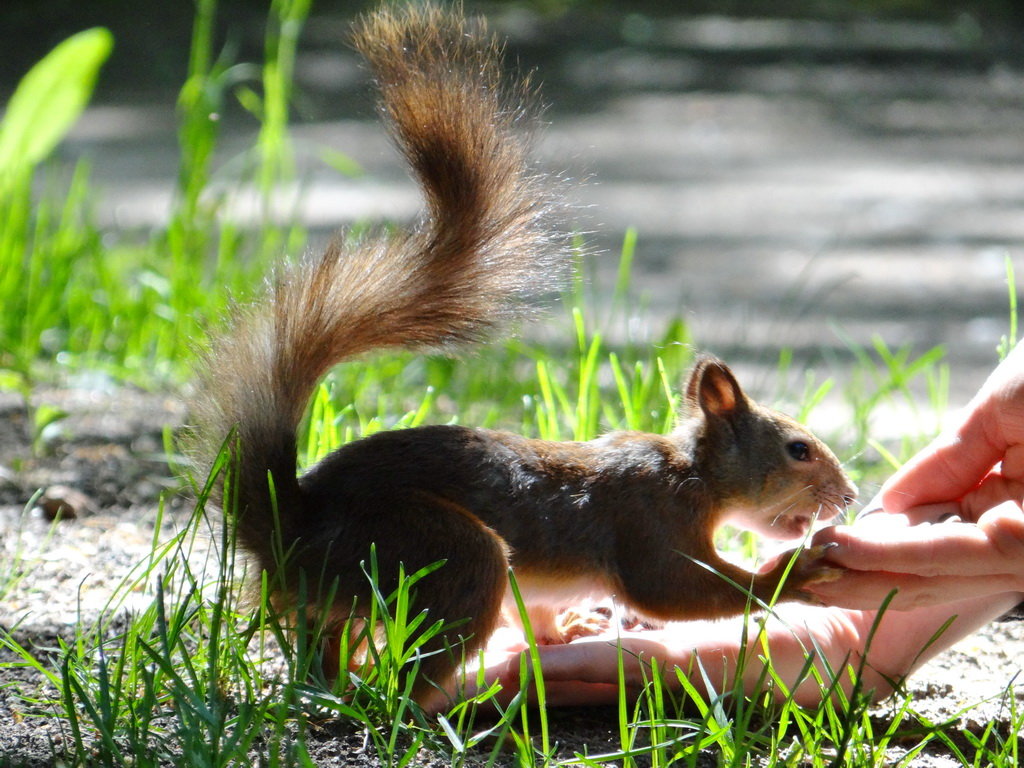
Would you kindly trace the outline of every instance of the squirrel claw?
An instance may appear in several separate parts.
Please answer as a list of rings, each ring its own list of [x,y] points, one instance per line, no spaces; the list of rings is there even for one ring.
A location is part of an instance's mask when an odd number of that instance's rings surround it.
[[[802,551],[802,557],[806,557],[810,559],[817,560],[823,559],[831,551],[839,546],[835,541],[807,547]]]
[[[806,589],[809,585],[838,581],[846,572],[845,568],[831,564],[824,560],[827,552],[833,548],[833,543],[806,547],[796,555],[787,575],[787,585],[784,591],[784,598],[798,600],[805,603],[819,606],[824,605],[821,600]]]

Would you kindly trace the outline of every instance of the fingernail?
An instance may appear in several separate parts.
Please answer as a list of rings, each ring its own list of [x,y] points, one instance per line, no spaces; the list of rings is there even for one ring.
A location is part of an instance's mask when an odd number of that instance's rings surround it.
[[[856,514],[855,519],[860,520],[869,516],[884,512],[882,505],[867,505]]]

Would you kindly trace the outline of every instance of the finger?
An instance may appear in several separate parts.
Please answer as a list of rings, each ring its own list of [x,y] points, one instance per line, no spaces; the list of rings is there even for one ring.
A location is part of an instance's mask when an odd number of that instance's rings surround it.
[[[884,510],[879,506],[866,512],[859,513],[855,521],[857,526],[879,527],[883,528],[898,525],[906,526],[912,524],[908,516],[904,514],[891,513]]]
[[[1011,448],[1024,444],[1024,345],[1018,345],[989,377],[955,423],[889,479],[883,488],[883,499],[886,510],[897,512],[926,503],[959,499],[972,490]]]
[[[545,681],[545,692],[546,704],[554,706],[589,706],[603,704],[612,704],[618,702],[619,688],[618,683],[596,683],[576,681]]]
[[[975,524],[957,523],[946,523],[935,525],[925,524],[881,529],[862,526],[837,526],[820,531],[814,538],[814,544],[832,544],[825,558],[830,562],[855,571],[882,571],[923,576],[952,575],[977,575],[1014,569],[1007,567],[1009,557],[994,546],[984,530]]]
[[[1008,502],[1012,503],[1020,511],[1021,502],[1024,497],[1024,480],[1007,475],[1002,471],[997,471],[989,474],[978,487],[964,497],[961,505],[965,518],[972,520],[977,520],[987,511]]]
[[[1021,574],[1021,580],[1024,581],[1024,517],[1018,501],[1008,501],[985,512],[979,519],[977,524],[991,542],[993,548],[1003,559],[1018,566],[1013,572]]]
[[[883,508],[880,493],[856,515],[854,523],[859,526],[870,526],[889,527],[895,525],[911,525],[927,522],[939,522],[960,515],[961,511],[959,502],[953,501],[928,504],[917,506],[897,513]]]
[[[959,499],[974,489],[1000,459],[1007,447],[992,440],[977,416],[971,415],[953,431],[942,434],[927,447],[912,458],[883,485],[881,495],[884,508],[891,512],[902,512],[922,505]]]
[[[1012,574],[987,574],[979,576],[947,576],[929,577],[873,571],[869,572],[849,571],[836,581],[816,583],[805,587],[826,604],[852,610],[877,610],[895,589],[896,593],[888,607],[893,610],[903,611],[939,605],[961,600],[980,600],[991,596],[1014,591],[1019,579]]]
[[[902,513],[897,515],[893,514],[878,515],[877,517],[885,518],[894,517],[900,518],[904,526],[918,525],[924,523],[937,523],[962,515],[961,505],[957,502],[943,502],[920,505],[906,510]]]
[[[544,672],[546,703],[558,706],[591,705],[617,701],[618,687],[617,669],[604,681],[591,682],[573,679],[558,679],[550,675],[546,668]],[[474,696],[489,690],[494,683],[499,683],[501,688],[493,697],[494,703],[507,706],[520,694],[522,686],[522,666],[524,654],[516,654],[506,658],[492,658],[486,662],[481,686],[475,673],[462,681],[462,691],[468,696]],[[537,688],[531,684],[526,691],[527,700],[533,703],[537,702]],[[565,646],[547,646],[540,649],[542,659],[552,649]],[[599,678],[601,666],[597,665],[592,674]],[[581,657],[579,669],[584,668],[585,659]]]
[[[1010,446],[1003,457],[1001,463],[1001,472],[1004,476],[1024,480],[1024,444],[1016,444]]]
[[[545,681],[564,681],[600,683],[618,679],[620,658],[627,684],[643,684],[651,658],[665,658],[670,655],[662,643],[633,635],[624,637],[619,641],[604,639],[588,639],[562,645],[545,646],[539,649],[542,669]]]

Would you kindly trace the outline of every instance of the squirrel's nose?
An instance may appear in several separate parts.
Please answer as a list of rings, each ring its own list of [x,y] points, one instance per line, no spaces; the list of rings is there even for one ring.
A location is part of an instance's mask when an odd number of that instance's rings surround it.
[[[858,488],[848,479],[846,481],[847,487],[842,495],[842,501],[846,507],[850,507],[856,501],[858,494]]]

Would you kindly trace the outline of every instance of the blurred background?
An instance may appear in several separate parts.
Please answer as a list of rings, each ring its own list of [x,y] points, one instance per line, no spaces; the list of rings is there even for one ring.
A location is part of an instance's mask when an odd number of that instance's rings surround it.
[[[572,178],[578,216],[566,225],[584,232],[593,252],[587,268],[593,292],[606,292],[613,284],[624,240],[636,235],[632,316],[615,331],[642,340],[677,312],[690,324],[698,346],[717,352],[763,383],[778,375],[780,355],[794,354],[793,378],[839,376],[855,356],[903,349],[911,358],[943,344],[950,367],[953,405],[962,402],[996,361],[995,347],[1009,326],[1008,264],[1024,276],[1024,6],[1015,0],[886,0],[759,2],[601,2],[541,0],[535,3],[466,3],[508,39],[509,60],[541,82],[547,112],[537,151],[543,164]],[[120,0],[7,0],[0,11],[6,50],[0,61],[0,89],[5,97],[30,64],[70,33],[99,24],[112,30],[116,43],[90,108],[61,150],[64,161],[90,158],[100,221],[110,228],[146,230],[167,217],[178,167],[175,103],[187,66],[194,5]],[[301,179],[301,202],[293,209],[309,226],[314,244],[338,226],[374,219],[412,217],[419,198],[374,118],[366,76],[344,41],[348,20],[370,3],[314,2],[300,39],[292,117]],[[262,51],[267,3],[220,2],[217,48],[228,61],[256,61]],[[217,177],[226,186],[260,125],[230,98],[223,113]],[[256,213],[241,201],[233,213],[242,220]]]
[[[659,20],[711,15],[742,19],[775,18],[835,22],[897,20],[959,25],[963,33],[975,36],[974,42],[1013,48],[1013,29],[1024,23],[1024,8],[1015,0],[725,0],[511,0],[486,2],[465,2],[466,9],[490,15],[515,14],[537,16],[568,31],[576,28],[576,45],[583,47],[641,41],[623,41],[615,29],[615,19],[630,16],[658,24]],[[144,87],[138,80],[144,74],[150,85],[174,86],[181,83],[192,24],[193,3],[137,3],[130,0],[6,0],[0,9],[5,41],[0,71],[7,82],[61,40],[80,29],[96,25],[107,26],[116,36],[118,48],[107,66],[106,87]],[[262,34],[259,27],[267,16],[268,0],[232,0],[220,3],[220,30],[242,45],[259,45]],[[369,0],[318,0],[313,3],[313,16],[351,16],[375,5]]]

